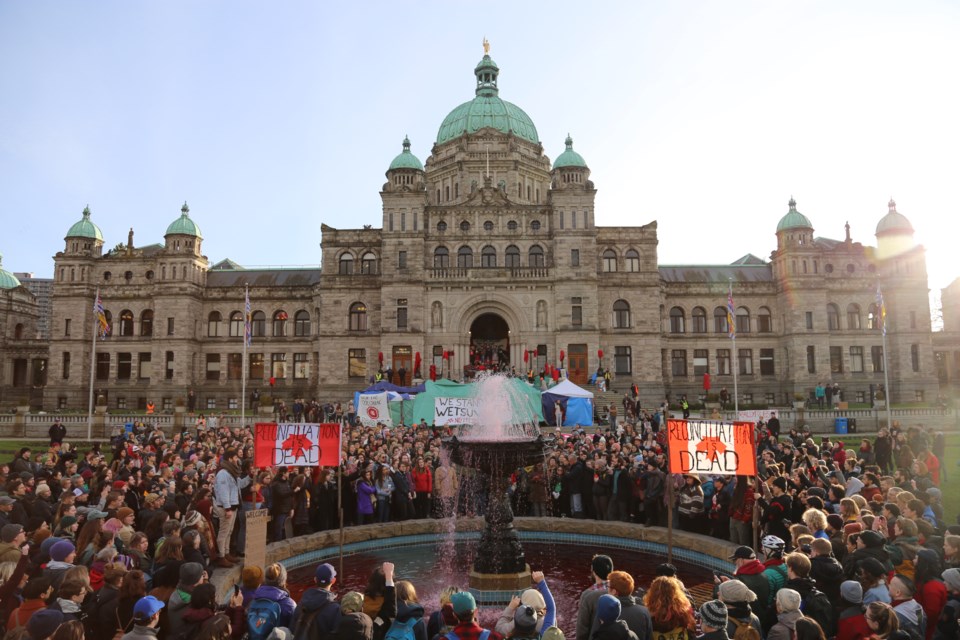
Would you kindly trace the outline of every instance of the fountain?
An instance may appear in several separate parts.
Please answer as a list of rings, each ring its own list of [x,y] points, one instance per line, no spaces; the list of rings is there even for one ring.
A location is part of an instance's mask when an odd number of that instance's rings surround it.
[[[456,426],[457,434],[444,440],[444,447],[453,462],[480,471],[488,481],[488,503],[485,515],[485,524],[478,546],[473,568],[469,574],[471,588],[480,591],[508,591],[529,587],[531,572],[513,522],[513,514],[507,490],[510,474],[519,467],[544,460],[544,442],[537,423],[537,415],[525,396],[511,380],[501,375],[484,375],[476,383],[477,412],[471,423]]]

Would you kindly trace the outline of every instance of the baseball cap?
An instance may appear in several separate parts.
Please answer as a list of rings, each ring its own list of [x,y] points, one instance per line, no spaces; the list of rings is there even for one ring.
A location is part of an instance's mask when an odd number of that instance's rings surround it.
[[[335,568],[330,563],[325,563],[318,566],[315,573],[316,582],[320,584],[330,584],[337,575]]]
[[[749,546],[739,546],[730,557],[729,560],[742,559],[755,559],[756,555],[755,551]]]
[[[148,595],[138,600],[133,608],[134,617],[143,620],[148,620],[151,618],[165,606],[164,603],[153,596]]]
[[[476,610],[477,606],[474,596],[468,592],[459,592],[451,596],[451,602],[455,614],[459,616]]]

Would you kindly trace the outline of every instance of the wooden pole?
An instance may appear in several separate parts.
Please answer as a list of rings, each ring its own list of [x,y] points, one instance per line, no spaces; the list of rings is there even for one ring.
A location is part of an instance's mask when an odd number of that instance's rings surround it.
[[[342,501],[343,494],[342,479],[342,459],[341,463],[338,467],[338,480],[337,484],[338,490],[338,503],[339,525],[340,529],[339,534],[339,552],[338,575],[343,577],[343,557],[344,535],[344,515]]]
[[[673,525],[674,481],[671,473],[667,473],[667,503],[668,515],[667,558],[667,563],[672,564],[673,560]]]

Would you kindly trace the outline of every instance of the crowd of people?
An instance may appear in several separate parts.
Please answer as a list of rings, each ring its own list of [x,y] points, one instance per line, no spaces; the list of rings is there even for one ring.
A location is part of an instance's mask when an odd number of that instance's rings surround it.
[[[267,508],[271,514],[270,541],[343,526],[485,513],[488,483],[475,470],[450,463],[441,443],[453,431],[428,425],[363,427],[344,420],[340,468],[254,468],[252,433],[220,419],[171,435],[145,423],[117,432],[112,441],[78,452],[59,421],[50,428],[50,447],[22,448],[0,471],[0,623],[11,640],[81,640],[86,637],[134,640],[239,639],[318,640],[499,640],[503,637],[561,639],[547,578],[534,571],[532,587],[509,604],[491,631],[477,625],[477,604],[463,585],[446,589],[428,617],[410,580],[396,580],[389,562],[375,571],[364,593],[337,594],[335,569],[326,563],[316,568],[315,585],[296,602],[290,595],[284,565],[242,566],[243,581],[224,606],[208,579],[214,569],[243,565],[245,511]],[[947,474],[942,435],[920,427],[883,431],[854,448],[798,429],[782,435],[777,420],[757,423],[758,476],[684,476],[668,473],[665,451],[664,408],[649,413],[634,405],[608,427],[576,428],[546,436],[544,462],[513,471],[508,488],[517,515],[614,520],[677,528],[735,542],[732,574],[716,573],[714,598],[697,605],[672,566],[662,565],[655,580],[641,587],[602,553],[590,563],[594,583],[580,596],[575,640],[721,640],[790,640],[800,638],[950,640],[960,638],[960,526],[943,512],[941,486]]]

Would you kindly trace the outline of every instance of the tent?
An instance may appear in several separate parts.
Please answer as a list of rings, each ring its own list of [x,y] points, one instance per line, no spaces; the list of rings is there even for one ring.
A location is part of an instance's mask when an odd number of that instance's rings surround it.
[[[555,402],[559,401],[563,410],[563,426],[588,425],[593,424],[593,393],[578,386],[567,379],[553,387],[541,393],[542,408],[547,424],[556,426],[555,409]]]
[[[436,381],[425,381],[425,392],[417,394],[414,402],[413,421],[418,422],[424,420],[428,424],[442,425],[437,412],[440,406],[460,403],[465,406],[469,405],[469,399],[474,399],[481,385],[477,383],[462,384],[449,380],[441,379]],[[544,419],[538,392],[527,383],[517,378],[506,378],[505,383],[509,393],[512,415],[519,417],[523,422],[532,421],[540,422]],[[451,420],[449,424],[457,423]]]

